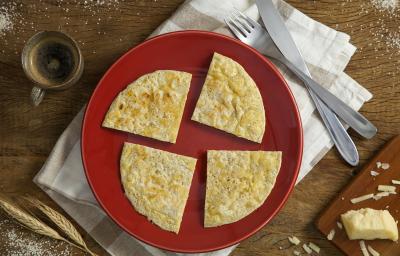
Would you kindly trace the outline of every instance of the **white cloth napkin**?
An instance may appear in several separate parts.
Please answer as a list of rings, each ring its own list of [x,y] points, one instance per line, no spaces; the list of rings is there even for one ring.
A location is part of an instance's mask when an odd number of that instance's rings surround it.
[[[74,119],[60,137],[45,164],[33,180],[93,237],[104,248],[112,255],[122,256],[127,255],[177,255],[141,243],[123,231],[114,223],[107,216],[98,205],[87,183],[82,164],[80,148],[80,135],[83,109]],[[287,26],[306,61],[314,79],[323,85],[353,108],[358,110],[372,96],[368,91],[347,75],[343,71],[356,49],[349,41],[349,36],[345,34],[334,30],[308,17],[281,0],[277,0],[276,4],[285,21]],[[242,0],[189,0],[184,3],[171,18],[164,22],[160,27],[156,29],[152,36],[172,31],[190,29],[197,29],[213,31],[229,34],[223,23],[223,18],[227,16],[234,7],[254,18],[259,19],[256,7],[252,1]],[[333,145],[306,91],[299,80],[283,67],[279,67],[287,81],[296,99],[301,115],[304,132],[304,153],[298,182],[302,179]],[[200,255],[215,256],[226,256],[233,250],[235,246],[226,249]]]

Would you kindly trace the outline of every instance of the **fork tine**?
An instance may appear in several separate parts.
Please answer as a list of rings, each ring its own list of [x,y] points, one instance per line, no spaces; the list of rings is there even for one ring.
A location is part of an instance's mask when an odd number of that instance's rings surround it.
[[[258,22],[246,15],[240,11],[236,9],[235,8],[236,13],[242,18],[248,22],[252,27],[253,28],[260,28],[261,26]]]
[[[232,18],[234,17],[231,16],[229,17],[228,18],[227,25],[228,25],[230,29],[234,32],[237,37],[242,40],[239,36],[240,34],[242,38],[246,38],[248,33],[238,21]]]
[[[230,22],[228,18],[224,18],[224,20],[226,24],[233,33],[234,35],[235,33],[235,36],[241,40],[245,37],[240,32],[240,31],[235,28]]]
[[[232,17],[243,26],[245,30],[249,33],[251,33],[251,31],[253,28],[254,27],[250,25],[252,24],[249,24],[246,20],[242,18],[238,12],[233,11],[231,14],[231,18]]]
[[[238,18],[234,16],[230,16],[229,18],[232,24],[246,37],[249,32],[241,23],[238,19]]]

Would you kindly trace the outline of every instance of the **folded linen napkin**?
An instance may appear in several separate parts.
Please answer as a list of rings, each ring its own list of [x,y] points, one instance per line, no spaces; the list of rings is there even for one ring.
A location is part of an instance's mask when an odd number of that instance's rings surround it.
[[[183,255],[160,250],[142,243],[126,233],[110,220],[98,205],[87,183],[82,164],[80,148],[80,132],[83,113],[83,109],[74,119],[60,137],[45,164],[33,180],[73,218],[103,247],[112,255],[122,256],[127,255]],[[285,21],[287,26],[306,61],[315,80],[323,85],[353,108],[358,110],[372,95],[364,88],[344,73],[344,69],[355,51],[355,47],[349,43],[349,36],[345,34],[334,30],[308,17],[281,0],[276,0],[276,4]],[[259,19],[256,7],[252,1],[242,0],[188,0],[178,9],[174,15],[155,30],[152,36],[172,31],[191,29],[209,30],[231,35],[224,25],[223,20],[234,8],[239,9],[255,19]],[[296,99],[301,116],[304,132],[304,151],[301,169],[298,181],[302,179],[333,145],[306,91],[299,80],[283,67],[278,65],[289,85]],[[236,246],[201,255],[213,256],[228,255]]]

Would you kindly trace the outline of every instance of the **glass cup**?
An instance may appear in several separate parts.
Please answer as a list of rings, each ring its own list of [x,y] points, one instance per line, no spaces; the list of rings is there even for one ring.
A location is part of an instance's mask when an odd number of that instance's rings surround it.
[[[43,98],[46,90],[63,90],[68,88],[75,84],[80,78],[83,72],[84,64],[83,57],[77,43],[70,37],[62,32],[54,31],[43,31],[36,34],[28,40],[22,52],[22,66],[24,71],[27,76],[34,84],[30,96],[32,104],[35,106],[39,105]]]

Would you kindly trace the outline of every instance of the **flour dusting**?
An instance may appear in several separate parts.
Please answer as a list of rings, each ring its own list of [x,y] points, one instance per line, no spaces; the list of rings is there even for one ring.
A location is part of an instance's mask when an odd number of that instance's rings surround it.
[[[376,8],[381,11],[389,11],[393,12],[397,7],[398,3],[398,0],[371,0],[371,2],[375,8]]]
[[[64,246],[66,245],[62,242],[42,236],[40,240],[37,235],[28,231],[27,231],[8,219],[3,219],[5,220],[0,220],[0,229],[1,231],[0,236],[3,243],[0,247],[1,253],[2,256],[68,256],[72,255],[72,251],[70,245]]]
[[[6,33],[7,32],[12,30],[14,26],[14,20],[15,16],[18,16],[15,11],[17,4],[14,2],[9,2],[9,3],[2,6],[0,6],[0,37],[5,35]]]

